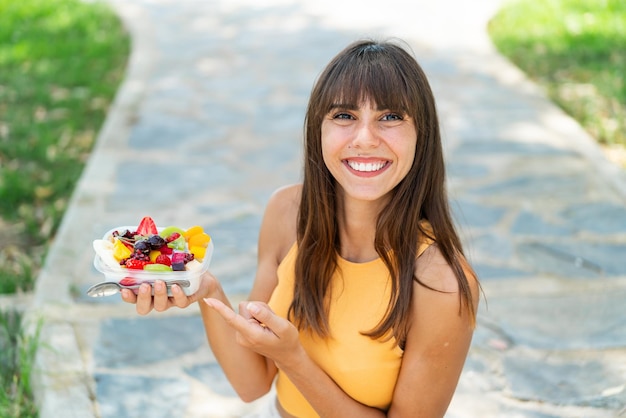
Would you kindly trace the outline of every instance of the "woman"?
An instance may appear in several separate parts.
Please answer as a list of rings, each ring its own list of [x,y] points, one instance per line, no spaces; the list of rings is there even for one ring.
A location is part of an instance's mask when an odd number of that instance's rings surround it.
[[[258,251],[258,269],[248,302],[241,303],[235,314],[218,280],[208,272],[203,277],[198,292],[188,297],[175,285],[168,299],[163,283],[155,284],[154,298],[146,284],[137,295],[124,290],[122,299],[135,305],[140,314],[199,303],[210,346],[235,390],[244,401],[251,401],[269,392],[275,380],[277,397],[275,407],[281,417],[443,417],[455,390],[470,345],[478,302],[479,283],[463,255],[462,245],[453,226],[447,202],[443,156],[435,102],[426,77],[415,59],[396,43],[367,41],[356,42],[339,53],[322,72],[311,94],[305,122],[305,159],[303,183],[278,189],[270,198],[261,226]]]

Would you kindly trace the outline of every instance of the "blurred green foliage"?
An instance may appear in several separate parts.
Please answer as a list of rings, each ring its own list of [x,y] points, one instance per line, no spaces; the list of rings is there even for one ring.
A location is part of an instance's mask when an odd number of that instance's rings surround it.
[[[47,249],[56,231],[124,73],[130,49],[130,39],[116,16],[105,3],[70,0],[0,0],[0,294],[31,290],[41,266]],[[30,386],[30,376],[39,342],[39,326],[35,332],[27,332],[22,315],[13,309],[0,312],[0,418],[35,418],[37,413]]]
[[[626,0],[520,0],[507,3],[489,24],[489,33],[497,48],[515,64],[545,89],[549,97],[573,117],[599,141],[605,144],[626,144]]]
[[[29,290],[43,258],[47,244],[54,235],[123,75],[130,47],[128,36],[118,19],[104,3],[87,3],[77,0],[0,0],[0,168],[0,293],[9,293],[20,289]]]

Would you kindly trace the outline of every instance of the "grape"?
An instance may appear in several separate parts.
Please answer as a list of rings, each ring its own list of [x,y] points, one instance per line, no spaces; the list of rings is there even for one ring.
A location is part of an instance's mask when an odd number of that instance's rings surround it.
[[[145,253],[149,252],[151,248],[151,247],[150,243],[146,240],[140,240],[135,243],[134,246],[135,251],[139,251]]]
[[[162,237],[159,235],[151,235],[147,240],[152,250],[157,250],[161,247],[166,244],[166,240]]]

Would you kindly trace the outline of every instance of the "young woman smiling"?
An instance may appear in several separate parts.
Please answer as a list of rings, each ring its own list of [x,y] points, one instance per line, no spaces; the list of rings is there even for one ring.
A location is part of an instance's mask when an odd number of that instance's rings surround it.
[[[140,314],[199,303],[210,346],[240,398],[249,402],[267,393],[275,383],[277,398],[261,416],[302,417],[443,417],[454,393],[472,339],[480,284],[463,254],[462,246],[453,224],[447,202],[443,154],[435,102],[426,77],[416,60],[396,42],[361,41],[349,45],[327,65],[312,90],[305,122],[305,151],[303,183],[277,189],[268,202],[259,236],[257,273],[249,299],[234,312],[218,280],[210,272],[203,276],[199,290],[189,297],[174,285],[169,299],[162,281],[155,284],[154,297],[148,284],[137,295],[125,290],[122,299],[135,305]]]

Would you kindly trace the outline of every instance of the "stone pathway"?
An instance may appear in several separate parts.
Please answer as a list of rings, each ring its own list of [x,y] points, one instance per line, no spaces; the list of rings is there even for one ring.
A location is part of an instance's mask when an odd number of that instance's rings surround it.
[[[239,417],[257,408],[261,401],[246,405],[237,399],[209,350],[196,307],[140,317],[117,297],[88,300],[83,291],[101,278],[92,266],[91,241],[113,227],[151,215],[159,225],[200,223],[212,236],[216,246],[211,268],[234,300],[245,298],[255,271],[257,233],[266,199],[276,187],[300,179],[302,122],[310,87],[326,62],[347,43],[364,36],[398,36],[408,41],[430,78],[438,100],[448,162],[451,199],[469,255],[481,277],[485,294],[471,351],[448,417],[626,417],[626,182],[624,173],[609,163],[583,130],[550,103],[523,75],[492,50],[484,26],[501,1],[464,2],[457,0],[411,2],[410,10],[399,0],[368,7],[359,2],[273,0],[261,3],[249,0],[108,0],[129,28],[135,43],[127,77],[112,108],[38,282],[32,315],[46,318],[41,337],[49,348],[39,351],[36,391],[41,401],[41,418],[58,417],[149,418]]]

